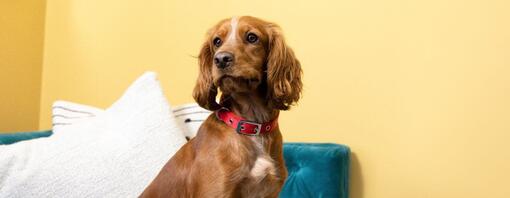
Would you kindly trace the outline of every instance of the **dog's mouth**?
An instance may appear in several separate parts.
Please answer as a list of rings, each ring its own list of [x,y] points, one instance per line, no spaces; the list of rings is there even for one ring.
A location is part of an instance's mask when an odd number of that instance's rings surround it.
[[[217,87],[224,93],[239,93],[250,92],[257,89],[257,88],[260,84],[260,79],[258,78],[251,78],[241,77],[229,75],[222,75],[217,81]]]

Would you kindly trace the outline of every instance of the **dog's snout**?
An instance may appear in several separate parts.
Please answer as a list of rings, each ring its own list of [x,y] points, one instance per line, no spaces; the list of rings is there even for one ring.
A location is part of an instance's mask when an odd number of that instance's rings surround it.
[[[214,62],[217,67],[221,69],[228,67],[232,65],[234,60],[234,56],[232,53],[226,52],[220,52],[216,54],[214,58]]]

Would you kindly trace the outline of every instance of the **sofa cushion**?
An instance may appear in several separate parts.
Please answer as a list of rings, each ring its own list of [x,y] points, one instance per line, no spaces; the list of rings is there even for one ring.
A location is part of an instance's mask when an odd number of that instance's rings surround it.
[[[305,198],[312,197],[333,197],[348,198],[350,150],[347,146],[336,144],[322,143],[324,144],[302,143],[286,143],[284,146],[284,155],[285,161],[289,174],[283,189],[280,194],[280,197],[288,198],[295,197]]]
[[[283,198],[289,198],[298,197],[302,198],[311,197],[334,197],[347,198],[349,186],[349,149],[347,146],[335,144],[294,143],[284,143],[284,156],[289,174],[288,178],[280,195]],[[31,132],[11,134],[0,134],[0,143],[7,144],[17,141],[26,140],[34,138],[50,136],[52,131],[40,131],[38,132]]]

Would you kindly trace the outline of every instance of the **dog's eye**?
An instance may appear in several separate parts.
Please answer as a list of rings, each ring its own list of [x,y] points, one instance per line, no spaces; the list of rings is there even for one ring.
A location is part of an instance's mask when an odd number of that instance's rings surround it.
[[[258,40],[258,36],[253,33],[248,33],[246,37],[246,40],[250,43],[256,43]]]
[[[220,47],[222,43],[222,40],[220,38],[216,37],[215,39],[214,37],[213,43],[216,47]]]

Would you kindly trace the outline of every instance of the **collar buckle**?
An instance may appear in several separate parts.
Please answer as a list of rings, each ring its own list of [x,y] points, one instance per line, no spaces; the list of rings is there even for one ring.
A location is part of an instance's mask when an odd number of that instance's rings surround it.
[[[245,135],[254,136],[259,135],[261,131],[262,127],[262,124],[255,122],[244,120],[240,120],[237,126],[236,131],[237,133]],[[244,129],[245,131],[245,125],[247,124],[255,126],[255,130],[254,128],[255,133],[243,132]]]

